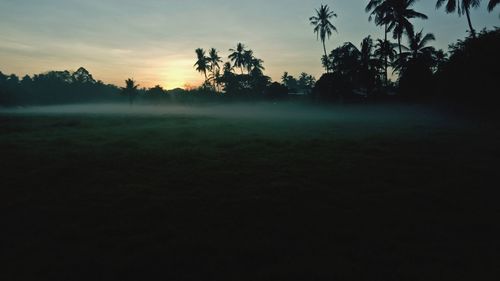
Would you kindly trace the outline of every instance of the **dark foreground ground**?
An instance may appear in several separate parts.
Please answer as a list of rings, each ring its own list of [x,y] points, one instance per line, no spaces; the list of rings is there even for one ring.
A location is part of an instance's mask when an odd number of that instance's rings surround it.
[[[376,116],[369,113],[358,118],[281,119],[164,115],[52,115],[0,114],[0,224],[0,280],[498,280],[500,245],[498,171],[500,156],[500,132],[496,126],[469,122],[464,123],[440,115],[414,112],[410,114]]]

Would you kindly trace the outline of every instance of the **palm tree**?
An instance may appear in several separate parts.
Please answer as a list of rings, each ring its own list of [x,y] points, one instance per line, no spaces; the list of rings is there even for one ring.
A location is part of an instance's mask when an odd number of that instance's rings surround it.
[[[291,77],[287,74],[289,73],[285,71],[283,74],[283,76],[281,76],[281,83],[286,86],[287,82],[288,84],[288,79]]]
[[[464,14],[466,15],[471,34],[474,38],[476,37],[476,33],[474,28],[473,28],[471,19],[470,14],[470,9],[473,8],[477,8],[480,4],[481,0],[457,0],[460,1],[458,4],[456,0],[438,0],[436,4],[436,9],[437,9],[441,8],[444,4],[446,2],[445,12],[450,13],[457,11],[460,16]],[[490,6],[492,4],[491,2],[495,2],[490,0]]]
[[[314,27],[314,32],[317,36],[317,39],[321,39],[323,46],[324,51],[324,55],[327,56],[327,53],[325,44],[325,40],[331,36],[333,31],[337,32],[337,28],[329,20],[338,15],[329,9],[328,5],[321,5],[320,10],[316,9],[316,15],[309,18],[310,22]],[[328,68],[326,68],[326,69],[328,73]]]
[[[423,30],[415,34],[412,34],[408,35],[409,43],[409,44],[408,48],[411,53],[412,58],[416,58],[420,55],[432,50],[434,48],[430,46],[425,46],[430,42],[436,40],[435,36],[431,33],[423,34]]]
[[[389,5],[387,0],[370,0],[365,9],[366,12],[370,12],[369,21],[371,21],[374,17],[376,26],[384,25],[384,43],[382,47],[386,47],[390,43],[387,38],[388,30],[388,23],[383,21],[384,18],[391,13],[391,6]],[[385,74],[385,81],[386,87],[388,80],[388,64],[389,56],[388,58],[390,52],[382,52],[384,62]]]
[[[384,15],[384,18],[380,20],[382,24],[388,24],[388,31],[393,31],[393,38],[398,40],[399,52],[401,55],[402,51],[402,47],[401,42],[402,36],[405,32],[408,34],[413,34],[414,31],[413,26],[410,20],[414,18],[427,19],[428,17],[424,14],[418,12],[410,8],[416,3],[417,0],[388,0],[383,3],[390,12]]]
[[[488,11],[490,12],[494,10],[492,9],[494,9],[496,5],[500,4],[500,0],[490,0],[488,6]]]
[[[248,50],[244,52],[243,57],[243,63],[242,67],[245,67],[248,73],[249,75],[253,67],[252,63],[254,59],[253,52],[252,50]]]
[[[209,65],[210,58],[206,57],[205,52],[202,48],[199,48],[195,50],[195,51],[197,55],[197,60],[195,64],[193,65],[195,66],[197,71],[204,74],[205,78],[205,82],[208,80],[207,71],[210,70],[210,63]]]
[[[220,65],[218,64],[222,62],[221,58],[218,54],[217,50],[215,48],[211,48],[209,51],[209,58],[208,56],[209,67],[211,71],[212,75],[211,75],[213,79],[212,79],[214,83],[214,89],[216,86],[216,78],[215,80],[216,75],[214,75],[218,72],[220,75]]]
[[[216,91],[220,92],[220,87],[222,78],[222,74],[221,73],[220,68],[216,68],[218,69],[212,70],[212,71],[209,77],[208,76],[209,81],[211,81],[213,82],[213,86]]]
[[[265,69],[265,67],[263,65],[264,61],[261,59],[255,58],[255,57],[251,60],[252,70],[255,71],[262,73]]]
[[[140,86],[137,84],[136,85],[134,80],[129,78],[130,79],[125,80],[127,86],[121,89],[123,95],[128,96],[130,106],[132,106],[134,100],[138,94],[138,90],[136,89]]]
[[[233,66],[235,67],[239,67],[241,71],[241,74],[243,74],[243,68],[245,65],[245,51],[246,53],[245,47],[242,43],[238,43],[236,49],[229,49],[230,52],[232,52],[229,56],[228,58],[233,62]]]
[[[367,88],[369,94],[371,93],[375,85],[376,81],[379,77],[379,73],[380,65],[379,61],[374,55],[374,45],[370,35],[362,40],[361,49],[357,49],[354,45],[353,50],[358,57],[359,65],[359,72],[361,81]]]
[[[421,58],[426,55],[428,56],[425,58],[431,59],[435,50],[433,46],[427,46],[429,42],[434,41],[436,37],[431,33],[423,34],[423,30],[415,34],[413,33],[408,34],[408,47],[403,47],[406,52],[401,53],[395,63],[395,70],[400,71],[409,60]]]
[[[384,62],[385,82],[386,87],[388,84],[388,61],[392,62],[396,58],[397,52],[394,50],[397,48],[397,44],[392,43],[388,40],[377,39],[377,43],[376,43],[374,52],[374,56],[378,58],[379,60]]]
[[[210,65],[210,69],[213,71],[217,70],[215,69],[220,69],[219,63],[223,62],[222,61],[221,58],[218,54],[218,52],[215,48],[211,48],[209,51],[209,59],[208,61]]]

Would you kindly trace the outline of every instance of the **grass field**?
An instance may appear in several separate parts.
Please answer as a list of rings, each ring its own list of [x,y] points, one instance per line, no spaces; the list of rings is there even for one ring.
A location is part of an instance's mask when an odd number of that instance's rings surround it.
[[[464,121],[433,110],[413,107],[375,108],[356,107],[325,109],[278,108],[269,110],[232,109],[226,112],[221,108],[191,112],[151,111],[107,114],[103,111],[90,113],[8,112],[0,113],[1,229],[0,280],[498,280],[500,243],[498,173],[500,154],[500,132],[497,126]]]

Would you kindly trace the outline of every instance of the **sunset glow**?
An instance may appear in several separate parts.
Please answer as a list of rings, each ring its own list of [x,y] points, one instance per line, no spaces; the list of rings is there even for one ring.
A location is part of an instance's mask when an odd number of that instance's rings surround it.
[[[228,50],[241,42],[253,50],[265,63],[265,74],[278,81],[284,71],[297,75],[303,71],[318,77],[323,73],[319,58],[323,50],[312,31],[308,19],[314,9],[325,1],[286,1],[286,6],[282,6],[283,1],[200,1],[149,1],[115,0],[101,1],[53,0],[31,1],[0,1],[0,66],[3,72],[20,75],[41,73],[50,70],[75,70],[82,66],[89,70],[98,80],[123,86],[125,79],[132,78],[144,87],[150,87],[158,84],[168,89],[190,85],[200,85],[204,79],[193,67],[196,48],[218,48],[223,60],[227,60]],[[365,1],[338,0],[333,7],[340,16],[333,21],[339,29],[326,44],[329,51],[347,41],[359,43],[366,34],[381,38],[384,32],[368,20],[364,11]],[[436,37],[436,47],[446,49],[448,44],[465,35],[465,22],[454,14],[446,14],[435,9],[434,3],[420,1],[414,6],[429,15],[429,21],[416,22],[416,29],[432,30]],[[478,30],[498,24],[497,14],[474,10],[472,14]],[[207,12],[217,19],[214,24],[209,20],[205,21]]]

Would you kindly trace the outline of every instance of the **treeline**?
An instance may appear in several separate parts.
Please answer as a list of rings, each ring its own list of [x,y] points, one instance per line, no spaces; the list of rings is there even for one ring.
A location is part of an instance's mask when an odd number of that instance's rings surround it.
[[[96,81],[88,71],[84,68],[79,68],[76,72],[64,71],[50,71],[46,73],[35,75],[31,77],[27,75],[20,79],[15,74],[5,75],[0,71],[0,106],[31,105],[65,104],[72,103],[95,102],[114,102],[120,100],[119,92],[119,88],[113,85],[109,85],[105,84],[101,81]]]
[[[312,94],[314,98],[322,100],[337,101],[363,100],[372,101],[395,100],[410,102],[435,102],[461,104],[491,105],[499,101],[498,91],[499,85],[497,80],[500,75],[498,64],[500,60],[500,29],[496,28],[490,31],[484,30],[448,46],[450,51],[437,50],[428,44],[435,39],[433,34],[420,32],[407,34],[407,45],[401,45],[402,53],[398,55],[396,49],[400,47],[396,44],[390,45],[379,39],[375,43],[370,37],[364,38],[359,48],[349,42],[333,50],[329,55],[324,63],[328,70],[316,84]],[[398,78],[393,82],[385,78],[385,73],[388,68]],[[387,62],[383,54],[387,54]]]
[[[369,36],[362,40],[361,44],[345,43],[328,53],[325,42],[338,30],[331,21],[337,16],[328,5],[322,5],[310,19],[314,32],[322,43],[324,54],[321,61],[326,72],[315,85],[312,96],[318,100],[343,102],[348,101],[359,101],[396,100],[413,102],[434,101],[466,105],[478,105],[482,106],[494,104],[498,99],[497,91],[498,85],[494,78],[500,76],[499,68],[500,32],[498,26],[489,31],[483,30],[478,34],[473,26],[469,10],[480,7],[481,1],[437,0],[436,5],[437,10],[444,6],[447,13],[455,12],[466,16],[470,34],[467,38],[449,46],[449,53],[436,49],[429,44],[436,39],[433,34],[415,30],[412,20],[417,19],[426,20],[428,16],[411,8],[417,0],[369,0],[365,10],[369,15],[369,20],[384,29],[385,38],[374,40]],[[496,0],[489,0],[488,11],[492,11],[500,2]],[[393,43],[387,35],[392,35]]]
[[[204,83],[197,89],[176,89],[168,91],[159,86],[147,89],[139,87],[134,80],[128,79],[124,88],[97,82],[87,70],[80,68],[76,72],[62,71],[53,71],[20,79],[15,75],[5,75],[0,72],[0,106],[127,101],[131,104],[135,102],[160,103],[178,102],[185,103],[212,101],[238,101],[290,99],[307,99],[319,102],[379,102],[396,100],[406,102],[440,102],[467,106],[494,107],[499,100],[497,79],[500,75],[498,64],[500,60],[500,28],[478,32],[473,27],[470,10],[480,7],[481,1],[451,0],[437,0],[436,8],[445,7],[447,13],[456,12],[466,16],[470,35],[464,39],[450,45],[448,52],[434,48],[431,44],[436,38],[433,34],[416,29],[411,20],[418,19],[426,20],[428,16],[412,9],[417,0],[369,0],[366,9],[369,19],[384,30],[384,39],[374,39],[368,36],[359,43],[347,42],[328,52],[325,41],[338,30],[330,21],[337,16],[327,5],[322,5],[309,20],[317,37],[321,41],[324,53],[321,59],[325,72],[318,81],[311,75],[302,72],[297,78],[285,72],[278,83],[265,74],[264,61],[256,56],[253,51],[240,42],[231,50],[225,63],[216,48],[210,48],[207,53],[202,47],[195,50],[196,57],[194,68],[204,76]],[[490,12],[499,4],[499,0],[490,0],[487,7]],[[394,42],[389,39],[390,34]]]
[[[282,85],[278,82],[272,82],[271,78],[264,74],[265,69],[263,60],[255,56],[253,50],[249,49],[242,43],[238,43],[234,49],[229,49],[229,54],[226,62],[223,62],[216,48],[211,48],[207,55],[204,49],[200,48],[195,50],[197,59],[194,65],[197,71],[204,75],[205,80],[201,89],[205,91],[222,94],[225,96],[244,98],[287,98],[289,93],[296,94],[305,94],[310,93],[316,80],[313,76],[306,73],[301,73],[299,80],[285,73],[282,79]]]

